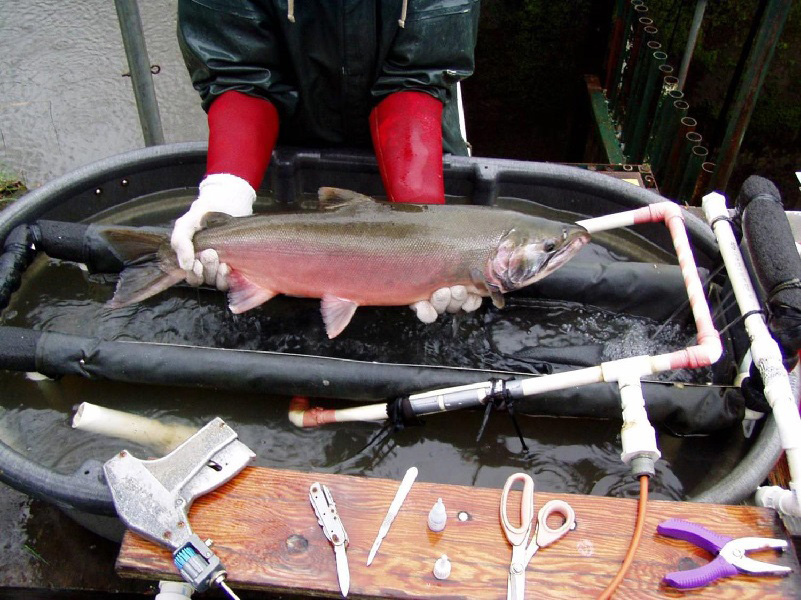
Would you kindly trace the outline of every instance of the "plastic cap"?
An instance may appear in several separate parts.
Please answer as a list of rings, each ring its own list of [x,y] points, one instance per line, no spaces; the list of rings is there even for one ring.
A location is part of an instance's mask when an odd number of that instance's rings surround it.
[[[190,584],[186,583],[170,581],[161,581],[159,584],[160,593],[155,596],[155,600],[189,600],[194,592],[195,590]]]
[[[451,564],[447,556],[443,554],[435,563],[433,571],[434,577],[441,580],[446,578],[450,575],[451,569]]]

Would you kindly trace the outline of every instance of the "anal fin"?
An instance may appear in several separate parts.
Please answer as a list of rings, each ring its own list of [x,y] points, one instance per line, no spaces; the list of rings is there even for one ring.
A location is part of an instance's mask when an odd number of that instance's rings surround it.
[[[236,271],[232,271],[228,276],[229,289],[228,294],[229,308],[233,314],[240,314],[258,306],[273,298],[277,293],[271,290],[266,289],[253,283],[240,273]]]
[[[349,323],[358,305],[357,303],[331,295],[325,294],[321,300],[321,310],[328,337],[332,339],[341,333]]]

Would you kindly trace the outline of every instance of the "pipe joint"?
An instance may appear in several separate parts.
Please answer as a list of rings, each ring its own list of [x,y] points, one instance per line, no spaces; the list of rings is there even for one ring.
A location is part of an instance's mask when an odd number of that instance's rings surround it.
[[[640,379],[655,372],[652,361],[652,357],[645,355],[632,357],[611,361],[601,363],[600,367],[603,375],[603,380],[607,382],[618,382],[621,388],[627,385],[631,385],[635,384],[640,388]]]
[[[772,508],[783,514],[797,517],[801,517],[801,499],[798,488],[791,482],[789,490],[776,486],[765,486],[757,488],[756,497],[757,504],[768,508]]]
[[[648,459],[653,463],[662,456],[657,447],[655,430],[649,422],[645,406],[641,383],[638,377],[629,376],[622,377],[618,382],[620,388],[623,424],[621,430],[621,437],[622,447],[621,460],[627,464],[632,464],[636,459]],[[637,470],[641,469],[645,463],[641,460],[637,464]]]

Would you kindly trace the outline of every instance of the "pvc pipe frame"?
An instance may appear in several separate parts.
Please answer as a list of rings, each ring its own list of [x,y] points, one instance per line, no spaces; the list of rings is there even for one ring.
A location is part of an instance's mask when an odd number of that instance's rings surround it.
[[[652,356],[645,355],[606,362],[597,366],[554,374],[528,378],[511,382],[515,387],[513,393],[526,396],[600,382],[625,382],[629,386],[633,379],[668,370],[706,367],[717,361],[723,352],[720,337],[714,326],[687,235],[681,208],[673,202],[664,201],[638,209],[576,222],[591,233],[645,223],[664,222],[670,233],[684,280],[697,331],[697,344],[674,352]],[[491,381],[419,393],[409,397],[410,405],[423,409],[414,413],[422,415],[469,407],[485,405],[494,388]],[[299,406],[291,417],[293,423],[303,426],[313,426],[318,424],[359,420],[378,421],[387,419],[386,403],[343,409],[315,409],[312,417]]]
[[[757,500],[765,505],[794,516],[801,516],[801,500],[799,486],[801,474],[801,417],[795,402],[789,376],[783,365],[781,350],[770,334],[761,312],[761,308],[730,224],[727,220],[729,216],[724,197],[720,193],[713,192],[703,197],[702,206],[708,222],[712,228],[717,240],[741,314],[745,315],[744,325],[750,340],[752,357],[763,379],[765,396],[772,409],[782,447],[786,454],[791,477],[790,490],[778,488],[760,488],[757,494]]]

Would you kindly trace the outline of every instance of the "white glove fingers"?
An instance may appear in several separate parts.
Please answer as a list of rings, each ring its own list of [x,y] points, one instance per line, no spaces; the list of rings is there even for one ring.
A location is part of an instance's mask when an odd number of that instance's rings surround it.
[[[202,285],[204,282],[203,273],[203,269],[202,265],[199,261],[195,260],[192,265],[190,269],[186,271],[185,279],[188,284],[195,287]]]
[[[436,290],[432,295],[429,302],[434,309],[438,314],[442,314],[446,309],[451,301],[451,290],[447,286]]]
[[[195,233],[200,229],[199,220],[195,215],[190,212],[179,218],[176,222],[171,235],[171,246],[175,250],[179,264],[181,268],[188,271],[192,269],[195,258],[195,253],[192,238]]]
[[[230,268],[227,263],[220,263],[216,275],[216,279],[214,285],[221,291],[226,291],[229,289],[228,276],[230,272]]]
[[[465,312],[473,312],[481,306],[483,298],[476,294],[468,294],[468,297],[464,303],[461,308]]]
[[[410,308],[415,311],[418,318],[424,323],[428,324],[432,323],[436,320],[438,313],[434,306],[429,301],[420,301],[410,305]]]
[[[452,314],[458,312],[468,297],[468,293],[465,287],[460,285],[461,286],[452,286],[450,289],[451,295],[451,299],[446,309],[447,312]]]
[[[199,254],[199,260],[202,265],[204,282],[208,285],[215,285],[219,266],[219,258],[217,252],[213,249],[210,248],[203,251]]]

